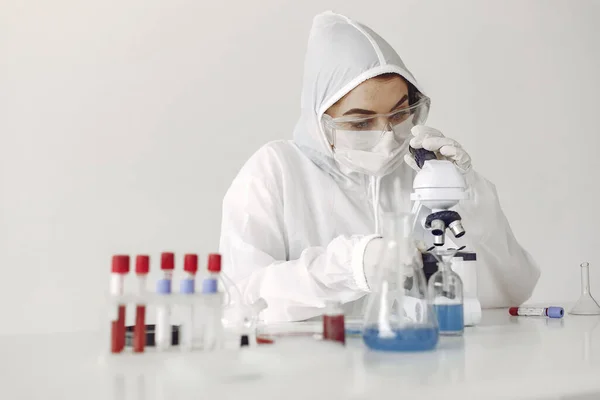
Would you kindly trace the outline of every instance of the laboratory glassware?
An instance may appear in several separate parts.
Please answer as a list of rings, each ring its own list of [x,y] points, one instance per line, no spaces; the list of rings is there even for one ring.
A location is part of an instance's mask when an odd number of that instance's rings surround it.
[[[156,348],[160,351],[168,349],[171,344],[171,308],[169,304],[159,304],[156,309],[156,331],[155,336]],[[171,286],[174,267],[174,253],[170,252],[165,252],[161,254],[161,269],[163,273],[163,278],[157,281],[157,293],[160,295],[171,295]]]
[[[341,302],[337,301],[326,301],[326,308],[323,317],[323,339],[327,340],[338,341],[345,345],[345,331],[344,314]]]
[[[557,307],[553,306],[547,307],[522,307],[513,307],[509,308],[509,314],[512,316],[536,316],[554,318],[562,318],[564,315],[564,311],[563,307]]]
[[[579,299],[572,309],[568,313],[575,315],[600,315],[600,306],[596,301],[591,294],[590,290],[589,271],[589,262],[585,262],[580,265],[581,269],[581,295]]]
[[[202,348],[206,351],[216,349],[221,345],[222,327],[221,317],[222,315],[222,305],[218,297],[218,285],[219,275],[222,269],[222,256],[216,252],[208,255],[208,264],[207,268],[208,276],[202,281],[202,293],[208,296],[215,296],[212,300],[208,300],[210,304],[205,305],[205,314],[202,330]]]
[[[126,304],[119,303],[116,309],[112,308],[111,323],[111,353],[120,353],[125,348],[125,320]],[[112,259],[112,268],[110,288],[111,295],[116,296],[122,296],[124,293],[124,283],[126,274],[129,272],[130,266],[130,257],[127,255],[115,255]]]
[[[461,278],[452,269],[452,260],[458,250],[442,250],[436,248],[431,252],[438,261],[438,271],[431,276],[428,283],[428,287],[429,295],[433,303],[437,319],[440,335],[462,335],[464,331],[464,315],[463,286]]]
[[[363,332],[363,340],[370,349],[383,351],[423,351],[433,349],[438,342],[439,334],[435,315],[428,297],[427,286],[422,268],[417,259],[418,252],[411,234],[412,214],[392,212],[383,214],[381,220],[383,231],[384,249],[376,269],[376,274],[373,280],[372,290],[368,297]]]
[[[144,352],[146,344],[145,320],[146,310],[145,300],[142,299],[146,294],[146,281],[149,270],[150,259],[148,255],[138,255],[136,258],[136,263],[135,270],[138,280],[138,284],[137,293],[141,300],[136,305],[135,323],[133,345],[133,352]]]
[[[221,271],[221,267],[222,259],[220,254],[216,253],[213,253],[208,255],[208,267],[207,265],[208,276],[203,280],[202,287],[202,293],[216,293],[218,290],[218,285],[219,275]]]
[[[182,324],[180,332],[180,349],[183,351],[191,351],[193,346],[194,318],[194,306],[192,302],[189,304],[182,304],[180,308],[182,314],[181,316]],[[198,254],[186,254],[184,257],[184,266],[185,278],[180,281],[180,293],[183,294],[193,295],[195,292],[195,279],[198,268]]]

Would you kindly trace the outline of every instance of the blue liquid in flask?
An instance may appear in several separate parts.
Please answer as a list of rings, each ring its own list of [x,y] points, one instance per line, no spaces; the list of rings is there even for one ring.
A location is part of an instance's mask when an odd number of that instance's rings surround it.
[[[450,305],[434,305],[438,321],[439,329],[441,334],[462,334],[464,330],[464,319],[463,304],[454,304]]]
[[[375,326],[365,327],[363,334],[363,340],[366,345],[373,350],[386,351],[407,352],[426,351],[435,348],[438,341],[438,329],[433,327],[409,327],[393,330],[394,336],[380,336],[379,329]]]

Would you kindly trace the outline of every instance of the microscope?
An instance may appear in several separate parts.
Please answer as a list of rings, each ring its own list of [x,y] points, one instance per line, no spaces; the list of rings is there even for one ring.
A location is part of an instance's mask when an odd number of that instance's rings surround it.
[[[415,217],[413,231],[422,235],[418,239],[429,245],[432,241],[434,246],[445,246],[446,229],[450,230],[454,237],[459,238],[465,234],[460,215],[455,211],[449,210],[461,200],[467,198],[466,183],[462,175],[457,169],[452,162],[445,160],[438,160],[433,152],[423,149],[414,149],[411,146],[410,150],[414,157],[417,164],[421,169],[417,174],[413,182],[413,192],[410,197],[414,204],[412,212]],[[429,231],[430,235],[426,235]]]
[[[414,217],[413,226],[413,234],[416,240],[425,243],[428,252],[436,248],[441,248],[447,244],[446,231],[450,231],[454,238],[462,238],[466,232],[462,224],[461,216],[455,211],[449,210],[461,200],[469,198],[466,191],[467,187],[464,177],[452,162],[445,160],[438,160],[434,152],[423,149],[415,149],[411,147],[410,151],[420,169],[413,182],[413,192],[410,199],[414,202],[412,213]],[[455,254],[452,263],[452,268],[460,277],[463,282],[464,308],[464,318],[465,326],[475,325],[481,321],[481,306],[477,296],[477,271],[475,266],[476,254],[462,251]],[[423,256],[424,271],[427,281],[431,275],[437,271],[437,261],[426,252]]]

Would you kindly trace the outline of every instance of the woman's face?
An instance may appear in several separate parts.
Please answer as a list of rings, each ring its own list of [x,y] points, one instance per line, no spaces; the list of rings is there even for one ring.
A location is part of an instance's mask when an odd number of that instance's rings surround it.
[[[408,87],[404,79],[398,75],[393,75],[395,76],[382,78],[375,77],[367,80],[359,85],[343,97],[325,112],[333,118],[350,116],[363,117],[367,117],[374,114],[386,114],[409,106]]]

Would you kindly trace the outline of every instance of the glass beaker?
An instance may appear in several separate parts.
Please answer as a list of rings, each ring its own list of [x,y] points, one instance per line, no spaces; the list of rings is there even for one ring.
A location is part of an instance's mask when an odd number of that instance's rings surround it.
[[[590,290],[589,271],[589,262],[585,262],[580,265],[581,267],[581,295],[579,299],[573,308],[569,312],[570,314],[577,315],[600,315],[600,306],[596,301],[591,294]]]
[[[439,335],[436,318],[428,297],[427,286],[421,265],[417,261],[420,254],[416,248],[412,234],[412,215],[403,213],[384,213],[382,219],[383,237],[385,244],[377,269],[372,290],[368,298],[363,333],[363,340],[370,349],[384,351],[423,351],[433,349],[437,344]]]
[[[464,331],[463,285],[460,276],[453,271],[451,266],[453,257],[458,250],[444,250],[434,249],[432,253],[438,261],[438,271],[431,276],[428,283],[428,289],[436,314],[440,335],[462,335]]]

